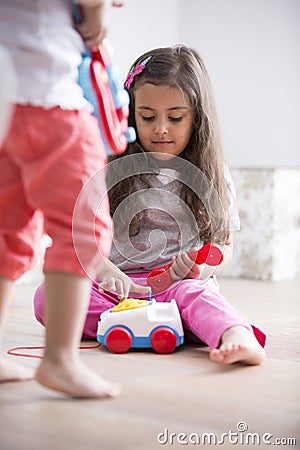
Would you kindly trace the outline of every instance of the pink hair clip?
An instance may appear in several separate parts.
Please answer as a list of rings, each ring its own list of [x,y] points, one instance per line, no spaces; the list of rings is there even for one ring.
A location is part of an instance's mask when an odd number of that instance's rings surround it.
[[[151,56],[146,57],[141,63],[130,71],[128,75],[125,84],[125,86],[128,90],[134,80],[135,76],[142,72],[144,69],[146,65],[150,60],[153,57]]]

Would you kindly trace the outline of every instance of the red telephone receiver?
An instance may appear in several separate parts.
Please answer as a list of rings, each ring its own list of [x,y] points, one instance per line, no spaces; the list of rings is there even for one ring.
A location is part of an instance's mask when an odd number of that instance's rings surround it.
[[[96,100],[96,112],[107,152],[108,154],[112,153],[117,154],[123,153],[126,149],[128,142],[133,142],[136,137],[134,127],[128,127],[129,105],[129,98],[128,94],[118,80],[116,71],[110,60],[110,56],[107,47],[102,43],[97,50],[91,52],[90,76]]]

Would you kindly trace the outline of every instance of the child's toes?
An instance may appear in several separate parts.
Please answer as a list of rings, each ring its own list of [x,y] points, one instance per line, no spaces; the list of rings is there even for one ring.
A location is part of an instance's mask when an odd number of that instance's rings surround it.
[[[234,348],[233,344],[228,344],[224,345],[221,345],[221,347],[219,349],[221,353],[222,353],[224,357],[228,355],[233,351],[233,346]]]
[[[218,349],[213,349],[215,350],[211,350],[210,355],[209,354],[211,360],[215,362],[222,362],[224,358],[223,353]]]

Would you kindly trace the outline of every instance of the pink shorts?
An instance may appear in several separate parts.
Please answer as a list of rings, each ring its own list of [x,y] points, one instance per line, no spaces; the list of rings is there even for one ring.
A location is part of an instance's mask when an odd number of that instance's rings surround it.
[[[264,347],[266,342],[266,336],[263,331],[248,322],[246,318],[229,303],[224,296],[208,283],[202,284],[199,281],[191,279],[187,279],[172,284],[167,291],[155,296],[155,300],[163,302],[169,302],[174,298],[177,302],[184,328],[190,331],[211,348],[217,348],[220,344],[223,333],[230,328],[234,326],[243,326],[252,331],[262,347]],[[119,300],[115,294],[108,292],[100,293],[97,287],[96,283],[93,283],[86,320],[83,332],[83,338],[91,338],[95,339],[97,335],[97,328],[100,315],[106,310],[118,304]],[[44,285],[41,285],[37,290],[34,296],[34,309],[35,315],[38,321],[44,324]],[[145,285],[147,273],[141,273],[139,274],[129,274],[137,284]]]
[[[112,229],[105,183],[105,173],[106,157],[96,119],[87,112],[63,110],[58,107],[46,110],[40,107],[24,106],[16,106],[10,129],[0,152],[0,274],[14,281],[35,264],[41,237],[45,232],[52,238],[53,244],[46,252],[44,270],[66,272],[94,279],[102,254],[106,256],[110,251]]]

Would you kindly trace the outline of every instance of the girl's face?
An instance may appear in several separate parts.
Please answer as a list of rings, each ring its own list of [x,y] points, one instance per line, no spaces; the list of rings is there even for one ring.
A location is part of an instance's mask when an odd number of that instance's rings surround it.
[[[189,101],[185,95],[177,88],[166,85],[161,85],[157,86],[146,82],[142,87],[137,87],[135,94],[135,117],[138,136],[141,144],[145,151],[154,153],[156,158],[162,160],[167,160],[179,155],[185,148],[188,143],[192,133],[193,127],[193,112]]]

